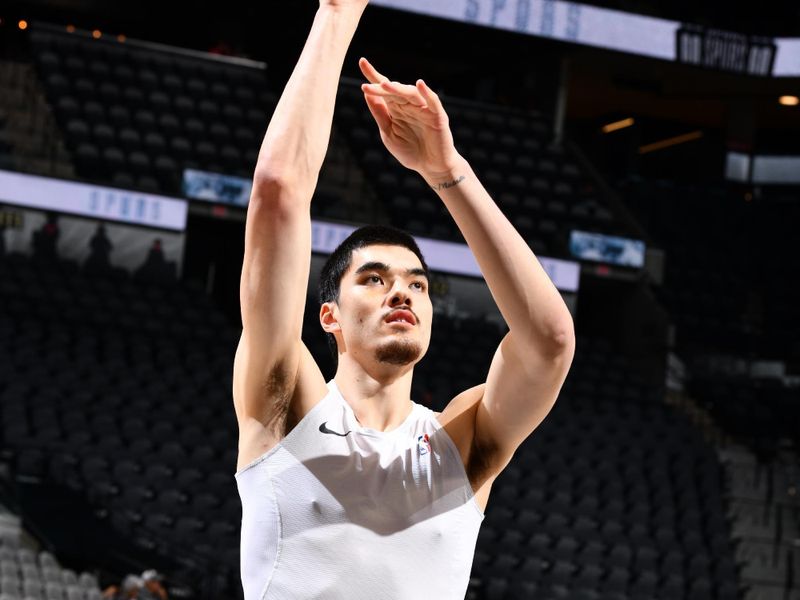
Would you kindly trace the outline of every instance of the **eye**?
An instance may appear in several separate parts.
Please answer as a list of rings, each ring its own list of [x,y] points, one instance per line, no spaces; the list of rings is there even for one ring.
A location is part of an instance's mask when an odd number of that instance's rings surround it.
[[[411,285],[415,285],[420,286],[417,288],[421,291],[425,289],[425,284],[422,282],[415,282]]]
[[[372,275],[367,278],[367,281],[378,280],[376,281],[381,281],[381,278],[378,276],[376,275]]]

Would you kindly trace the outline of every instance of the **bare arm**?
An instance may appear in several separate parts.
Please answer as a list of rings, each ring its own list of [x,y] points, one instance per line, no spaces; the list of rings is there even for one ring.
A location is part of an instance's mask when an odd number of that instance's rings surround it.
[[[482,397],[475,414],[474,445],[493,473],[497,473],[507,465],[517,448],[545,418],[554,405],[569,371],[575,351],[575,334],[572,318],[559,292],[530,248],[492,199],[466,160],[461,160],[450,170],[438,173],[423,173],[423,177],[436,192],[451,214],[474,254],[494,298],[510,329],[499,345],[491,363]]]
[[[298,62],[286,85],[274,112],[260,149],[255,176],[256,184],[262,179],[290,180],[300,186],[310,199],[328,147],[337,88],[345,56],[367,1],[362,0],[346,3],[321,5],[317,12],[310,32]],[[254,196],[262,195],[255,185]]]
[[[475,413],[473,446],[479,449],[477,460],[489,465],[489,474],[496,474],[507,464],[516,449],[544,419],[554,404],[569,370],[575,351],[575,336],[573,320],[560,294],[530,248],[480,183],[470,165],[455,149],[447,115],[439,97],[420,79],[413,86],[390,81],[367,62],[362,62],[362,70],[370,82],[362,86],[366,101],[379,127],[381,138],[389,151],[407,168],[417,171],[437,194],[455,221],[474,255],[495,301],[510,329],[498,347],[483,388],[477,387],[468,395],[481,395]]]
[[[451,170],[438,173],[421,173],[446,206],[475,256],[490,290],[517,343],[523,344],[523,349],[530,348],[548,354],[568,343],[574,332],[570,313],[559,292],[530,248],[490,196],[466,160],[460,159]]]
[[[240,287],[243,332],[234,363],[233,391],[234,403],[241,430],[249,433],[240,437],[240,464],[248,460],[242,441],[261,437],[264,429],[273,441],[283,427],[302,361],[313,361],[301,341],[302,323],[311,259],[311,232],[310,203],[329,140],[337,87],[345,54],[368,0],[356,0],[335,4],[326,1],[318,10],[302,53],[277,105],[264,138],[255,170],[253,188],[248,209],[245,233],[245,249]],[[245,445],[263,449],[265,441]]]

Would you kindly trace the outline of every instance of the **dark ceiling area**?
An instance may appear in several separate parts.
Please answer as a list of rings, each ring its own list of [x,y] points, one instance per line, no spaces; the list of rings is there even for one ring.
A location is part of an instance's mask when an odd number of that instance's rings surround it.
[[[780,95],[798,93],[797,79],[746,76],[617,53],[603,52],[585,48],[575,48],[570,55],[570,117],[583,119],[618,114],[623,116],[632,111],[651,116],[659,115],[701,126],[721,127],[725,125],[729,106],[733,102],[745,102],[751,106],[759,126],[769,128],[800,127],[800,112],[793,107],[782,106],[777,101]]]

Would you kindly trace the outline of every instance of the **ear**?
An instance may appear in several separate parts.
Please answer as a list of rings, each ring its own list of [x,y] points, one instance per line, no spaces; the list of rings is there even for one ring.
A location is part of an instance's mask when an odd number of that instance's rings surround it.
[[[341,328],[338,322],[338,318],[335,313],[338,308],[335,302],[324,302],[320,308],[320,322],[324,331],[328,333],[333,333],[336,331],[341,331]]]

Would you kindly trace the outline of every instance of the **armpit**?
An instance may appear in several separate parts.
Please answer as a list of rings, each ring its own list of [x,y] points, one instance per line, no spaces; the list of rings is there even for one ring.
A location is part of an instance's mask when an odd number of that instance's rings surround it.
[[[263,426],[272,434],[283,438],[292,427],[296,424],[290,410],[291,402],[297,382],[297,371],[291,378],[283,362],[279,362],[269,373],[264,383],[264,392],[266,403]]]
[[[470,447],[469,456],[466,470],[468,478],[474,490],[478,490],[486,481],[497,474],[496,462],[495,458],[498,453],[496,447],[489,447],[480,444],[474,435]]]

